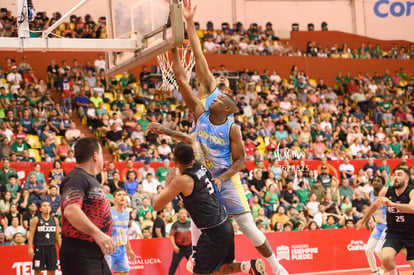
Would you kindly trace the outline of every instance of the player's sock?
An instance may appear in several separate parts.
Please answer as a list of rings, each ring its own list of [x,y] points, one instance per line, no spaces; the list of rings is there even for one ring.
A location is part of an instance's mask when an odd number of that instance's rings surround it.
[[[398,271],[395,267],[393,270],[389,271],[389,273],[387,274],[392,275],[399,275]]]
[[[251,268],[251,262],[249,261],[242,261],[240,264],[241,272],[245,273],[249,273],[249,272]]]
[[[264,258],[268,261],[268,262],[272,269],[272,272],[275,273],[280,271],[281,270],[281,266],[277,259],[276,258],[275,254],[273,252],[272,255],[269,257]]]

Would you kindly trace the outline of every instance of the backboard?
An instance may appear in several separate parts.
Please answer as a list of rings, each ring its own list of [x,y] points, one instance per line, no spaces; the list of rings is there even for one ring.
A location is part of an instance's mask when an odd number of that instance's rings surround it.
[[[108,74],[113,74],[125,71],[131,68],[147,61],[164,52],[182,44],[184,39],[184,29],[182,15],[182,9],[180,0],[107,0],[108,12],[107,16],[108,38],[113,39],[133,39],[137,41],[137,48],[134,52],[128,51],[108,51],[106,56],[107,58],[107,70]]]

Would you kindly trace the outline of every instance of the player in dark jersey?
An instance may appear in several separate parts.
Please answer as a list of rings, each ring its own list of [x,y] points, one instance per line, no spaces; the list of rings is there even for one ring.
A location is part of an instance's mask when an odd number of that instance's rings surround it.
[[[159,211],[163,208],[178,195],[182,197],[184,205],[197,227],[201,229],[201,235],[196,247],[195,260],[195,265],[193,269],[193,274],[229,274],[240,272],[245,272],[251,274],[265,274],[265,268],[264,261],[260,259],[241,262],[234,262],[234,234],[232,225],[227,215],[216,194],[211,174],[206,167],[195,161],[192,146],[184,143],[179,143],[174,151],[174,158],[181,175],[175,176],[175,169],[171,170],[166,177],[165,188],[154,200],[154,209]]]
[[[414,266],[414,186],[408,184],[409,180],[409,171],[406,169],[397,167],[393,172],[392,186],[382,189],[377,199],[368,210],[367,214],[360,224],[364,225],[367,219],[382,205],[387,205],[387,225],[385,241],[381,253],[381,257],[384,268],[388,271],[390,275],[395,275],[399,274],[397,270],[394,258],[404,247],[407,252],[406,258],[412,269]]]
[[[58,219],[50,215],[51,211],[50,202],[44,201],[40,205],[40,215],[33,217],[30,223],[30,230],[28,236],[28,253],[31,258],[33,258],[33,262],[32,269],[35,270],[35,275],[40,275],[43,270],[47,270],[49,275],[54,275],[57,268],[57,253],[55,243],[60,249],[61,243],[60,232]]]
[[[107,262],[104,258],[105,254],[111,254],[115,251],[115,247],[112,237],[112,219],[109,201],[99,182],[94,177],[103,170],[103,163],[102,148],[96,139],[92,138],[82,138],[75,143],[75,156],[77,163],[77,167],[66,176],[61,185],[61,194],[62,200],[61,204],[62,214],[62,246],[59,253],[61,267],[63,274],[78,275],[78,274],[87,275],[111,274]]]

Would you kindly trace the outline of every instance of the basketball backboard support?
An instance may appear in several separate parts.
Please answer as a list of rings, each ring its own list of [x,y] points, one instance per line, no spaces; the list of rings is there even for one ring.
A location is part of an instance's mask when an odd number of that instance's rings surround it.
[[[183,43],[184,33],[181,4],[179,0],[107,0],[101,2],[106,3],[107,17],[107,27],[108,39],[56,38],[52,32],[63,23],[69,21],[68,17],[90,1],[86,0],[81,0],[50,27],[42,32],[41,36],[37,38],[30,37],[29,22],[29,9],[27,0],[17,0],[18,38],[0,37],[0,50],[30,51],[73,51],[77,52],[98,51],[107,51],[107,68],[109,74],[126,70],[131,67],[143,63],[161,53]]]
[[[109,74],[112,74],[128,70],[133,67],[145,62],[174,47],[182,45],[184,38],[184,28],[182,16],[182,8],[180,0],[107,0],[110,13],[107,17],[108,25],[108,37],[112,39],[135,39],[139,42],[137,50],[133,52],[119,51],[108,51],[107,56],[107,70]]]

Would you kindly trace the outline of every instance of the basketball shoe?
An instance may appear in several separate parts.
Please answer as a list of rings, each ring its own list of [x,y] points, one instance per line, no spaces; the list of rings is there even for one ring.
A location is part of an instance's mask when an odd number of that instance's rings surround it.
[[[267,273],[265,271],[265,264],[263,260],[261,259],[255,259],[250,261],[251,265],[250,272],[249,270],[249,274],[254,275],[267,275]]]

